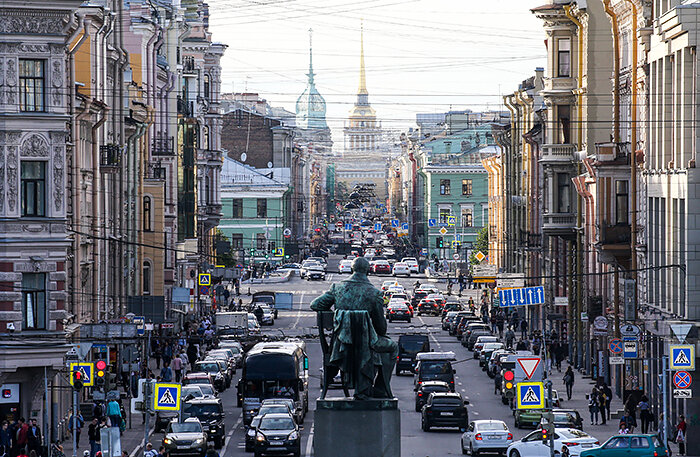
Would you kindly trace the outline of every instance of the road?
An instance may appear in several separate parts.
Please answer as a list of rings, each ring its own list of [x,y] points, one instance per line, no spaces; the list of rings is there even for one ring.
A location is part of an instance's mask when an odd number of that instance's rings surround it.
[[[428,331],[433,349],[437,351],[454,351],[457,356],[455,383],[457,391],[470,400],[469,419],[486,419],[491,418],[505,420],[518,440],[531,431],[513,429],[513,419],[509,408],[500,402],[500,396],[493,395],[493,381],[482,372],[477,362],[457,340],[441,330],[439,317],[416,317],[411,324],[402,322],[389,324],[389,336],[397,341],[399,335],[420,328]],[[436,430],[425,433],[420,428],[420,414],[414,411],[414,397],[412,376],[392,377],[392,389],[399,402],[401,413],[402,443],[402,457],[424,457],[461,455],[459,431],[452,429]],[[312,300],[329,288],[331,284],[347,276],[331,272],[325,281],[307,282],[296,277],[288,282],[280,284],[251,286],[251,291],[268,290],[294,292],[294,308],[289,311],[281,311],[273,327],[266,327],[265,332],[289,335],[302,335],[315,334],[315,314],[308,307]],[[224,457],[253,455],[244,451],[244,428],[241,421],[241,409],[235,406],[235,380],[230,388],[222,394],[226,414],[227,430],[227,440],[220,454]],[[303,425],[302,455],[311,456],[314,427],[315,400],[319,395],[319,362],[321,358],[320,344],[317,339],[307,339],[307,346],[311,375],[309,412]],[[407,290],[412,288],[416,277],[397,279]],[[372,283],[379,287],[386,276],[370,276]],[[330,261],[329,272],[335,271],[335,262]],[[247,286],[241,292],[247,292]]]

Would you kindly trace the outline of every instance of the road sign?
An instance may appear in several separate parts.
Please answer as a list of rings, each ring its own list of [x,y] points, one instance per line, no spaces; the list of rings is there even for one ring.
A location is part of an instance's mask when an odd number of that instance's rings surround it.
[[[692,393],[691,389],[673,389],[673,397],[679,399],[688,399],[692,398]]]
[[[499,290],[499,297],[502,307],[517,306],[522,306],[540,304],[544,304],[544,290],[543,286],[536,286],[534,287],[507,289],[503,289]]]
[[[346,230],[352,230],[352,224],[348,223],[347,224],[346,223],[344,227],[345,229]]]
[[[640,328],[637,325],[633,324],[623,324],[620,329],[620,334],[623,336],[631,337],[635,336],[634,337],[638,336],[641,332]]]
[[[609,347],[610,352],[614,354],[619,354],[623,352],[623,348],[622,341],[619,339],[615,338],[615,339],[610,340]]]
[[[291,236],[292,232],[290,228],[286,228],[283,230],[283,234],[286,238],[287,237]]]
[[[521,288],[525,286],[524,279],[524,273],[499,273],[497,279],[497,284],[499,288]]]
[[[439,231],[442,235],[446,235],[448,232],[446,228],[444,227],[442,227]]]
[[[137,331],[137,335],[144,335],[145,333],[145,317],[143,316],[136,316],[131,320],[138,326],[136,327]]]
[[[455,241],[461,242],[462,240],[462,234],[455,234],[454,237]]]
[[[403,229],[401,230],[408,230],[409,228],[408,223],[404,223],[401,228]]]
[[[199,276],[199,283],[197,283],[201,286],[207,286],[211,285],[211,275],[207,273],[200,273]]]
[[[180,409],[180,401],[181,385],[179,384],[163,383],[155,383],[154,406],[154,410],[177,411]]]
[[[624,364],[624,357],[618,356],[610,356],[609,359],[609,364],[612,365],[620,365]]]
[[[453,255],[453,259],[455,260],[459,260],[460,257],[458,253],[454,253]]]
[[[630,337],[625,337],[623,341],[623,356],[625,359],[634,358],[638,358],[638,343],[636,338]]]
[[[284,257],[284,248],[275,248],[273,252],[273,255],[277,257]]]
[[[455,226],[456,224],[456,217],[454,216],[448,216],[448,221],[447,219],[448,226]]]
[[[688,334],[692,328],[692,324],[671,324],[670,327],[672,331],[678,340],[679,343],[684,343],[686,338]]]
[[[426,256],[428,255],[428,251],[427,248],[422,248],[420,252],[421,257],[422,256]]]
[[[543,409],[545,406],[544,383],[540,382],[519,382],[516,386],[517,409]]]
[[[374,227],[375,231],[381,231],[382,229],[382,224],[380,223],[375,223]]]
[[[453,240],[451,243],[452,248],[456,248],[455,249],[460,247],[461,243],[460,241]]]
[[[199,289],[199,295],[209,295],[210,289],[210,287],[205,285],[201,285]]]
[[[399,220],[397,219],[392,219],[391,222],[391,227],[398,228],[399,226]]]
[[[674,374],[673,383],[676,388],[681,389],[689,389],[692,383],[692,377],[688,371],[679,371]]]
[[[437,223],[436,219],[432,218],[430,219],[428,219],[428,226],[430,227],[434,227],[438,224]]]
[[[695,371],[695,349],[694,345],[672,345],[670,348],[670,370],[686,370]]]
[[[73,383],[73,378],[72,373],[77,371],[81,373],[81,378],[83,382],[83,386],[86,387],[94,386],[94,367],[93,363],[89,362],[80,362],[76,363],[70,363],[70,371],[71,375],[70,378],[71,386]]]
[[[478,251],[475,255],[475,257],[479,262],[483,261],[486,257],[481,251]]]
[[[529,380],[533,379],[533,376],[540,364],[541,360],[539,357],[525,357],[517,359],[518,364],[516,367],[516,378],[517,376],[518,368],[522,369],[525,377]]]

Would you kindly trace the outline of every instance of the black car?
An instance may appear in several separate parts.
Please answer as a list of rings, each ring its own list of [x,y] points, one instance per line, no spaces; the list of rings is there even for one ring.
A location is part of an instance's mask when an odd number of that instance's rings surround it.
[[[415,309],[420,301],[428,296],[430,292],[419,290],[415,290],[413,296],[411,300],[411,303]]]
[[[404,320],[410,323],[411,321],[411,314],[409,309],[407,305],[398,303],[393,303],[388,306],[387,311],[388,318],[389,322],[393,322],[395,320]]]
[[[444,317],[448,312],[453,311],[460,311],[462,310],[462,306],[459,302],[447,301],[443,307],[441,313],[442,317],[444,318]]]
[[[474,346],[478,337],[481,336],[490,336],[491,332],[487,330],[481,329],[476,329],[471,331],[467,335],[466,331],[463,336],[462,345],[466,347],[469,351],[473,351]]]
[[[287,414],[267,414],[261,418],[260,422],[256,429],[254,451],[256,457],[260,457],[264,455],[291,455],[298,457],[301,455],[301,443],[300,434],[298,426],[292,417]]]
[[[425,314],[429,314],[437,316],[440,312],[440,308],[438,304],[435,300],[425,298],[420,301],[418,305],[417,312],[418,316]]]
[[[203,399],[193,399],[182,404],[182,412],[183,420],[189,417],[196,417],[200,422],[209,439],[214,441],[215,448],[222,448],[225,437],[225,426],[224,421],[225,415],[222,403],[219,398],[205,398]]]
[[[430,394],[437,392],[451,392],[449,385],[443,381],[426,381],[419,387],[415,394],[415,412],[421,412],[422,408],[426,403]]]
[[[416,355],[420,352],[430,352],[430,344],[428,335],[424,334],[410,334],[406,335],[400,335],[398,342],[398,356],[396,364],[396,373],[397,377],[402,371],[407,371],[414,372],[416,361]]]
[[[433,427],[454,427],[466,430],[468,422],[468,411],[466,406],[469,402],[464,400],[459,393],[440,393],[430,394],[427,403],[423,406],[421,424],[422,430],[427,432]]]

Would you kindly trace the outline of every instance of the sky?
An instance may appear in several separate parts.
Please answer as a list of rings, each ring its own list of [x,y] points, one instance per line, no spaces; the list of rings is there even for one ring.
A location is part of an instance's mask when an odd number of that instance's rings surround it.
[[[332,129],[335,145],[342,145],[342,125],[355,99],[359,80],[360,28],[364,23],[364,45],[369,99],[384,127],[404,129],[415,125],[415,114],[466,109],[475,110],[502,109],[501,94],[512,92],[539,67],[545,66],[544,33],[541,22],[530,12],[530,8],[544,4],[546,0],[208,0],[210,7],[210,29],[214,40],[229,45],[222,60],[222,92],[257,92],[272,105],[294,111],[296,100],[306,86],[309,60],[309,28],[313,29],[313,59],[316,86],[327,102],[327,120]]]

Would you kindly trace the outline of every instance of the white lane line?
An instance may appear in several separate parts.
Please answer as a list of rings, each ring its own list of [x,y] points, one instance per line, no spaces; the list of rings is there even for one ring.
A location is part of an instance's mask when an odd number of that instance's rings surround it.
[[[327,279],[327,281],[331,282],[333,279],[334,274],[332,273],[330,274],[329,275]]]
[[[477,416],[479,416],[479,412],[475,411],[472,411],[471,414]]]
[[[304,297],[305,293],[301,292],[299,307],[298,311],[297,312],[297,316],[292,328],[297,328],[299,321],[301,317],[303,302]]]
[[[428,330],[430,331],[428,332],[430,337],[433,341],[437,347],[441,349],[441,345],[438,341],[434,335],[432,331]],[[421,322],[423,326],[424,325],[427,326],[426,322],[423,320],[422,316],[418,316],[418,318]]]
[[[310,457],[312,455],[313,445],[314,428],[314,424],[312,422],[310,430],[309,428],[309,434],[305,451],[305,455],[306,457]]]
[[[224,445],[221,450],[220,455],[224,456],[226,455],[226,451],[230,442],[232,436],[241,423],[242,419],[242,412],[238,417],[238,418],[234,425],[227,435],[226,434],[226,439]]]

